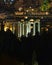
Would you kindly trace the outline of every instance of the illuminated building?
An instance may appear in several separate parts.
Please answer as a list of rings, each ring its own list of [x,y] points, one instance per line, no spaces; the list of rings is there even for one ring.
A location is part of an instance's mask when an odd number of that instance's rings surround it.
[[[16,0],[16,3],[12,6],[14,6],[16,10],[15,9],[14,13],[7,14],[6,11],[4,13],[6,14],[1,15],[2,13],[0,15],[0,19],[2,19],[1,22],[2,20],[2,24],[4,24],[4,30],[6,31],[8,28],[19,37],[22,37],[20,36],[25,35],[27,38],[28,34],[28,33],[32,33],[33,37],[35,35],[38,30],[39,33],[45,28],[46,31],[50,30],[47,28],[51,28],[52,25],[51,26],[48,22],[47,24],[47,19],[50,18],[52,18],[52,16],[49,12],[49,11],[44,12],[46,11],[41,12],[43,11],[39,11],[39,8],[42,4],[43,0],[35,0],[37,1],[33,0],[27,0],[29,1],[25,0]],[[9,6],[6,8],[9,8],[9,10],[12,4],[10,4],[14,2],[14,0],[7,0],[9,1],[5,0],[4,0],[5,4],[3,5]],[[14,10],[10,10],[11,12]],[[49,21],[51,24],[52,24],[51,22]],[[7,5],[7,3],[8,3],[8,4]],[[28,4],[28,5],[27,6],[27,4]],[[35,5],[35,6],[34,7],[34,5]],[[8,10],[8,12],[9,12],[9,11]],[[45,20],[45,21],[44,22],[44,20]],[[52,21],[52,20],[51,19],[51,21]],[[1,24],[0,23],[0,25],[1,25]],[[48,27],[48,25],[49,25],[49,26]]]
[[[25,21],[23,20],[19,21],[11,20],[7,20],[3,21],[4,23],[4,29],[6,32],[8,28],[14,33],[16,33],[18,37],[22,37],[20,36],[25,35],[27,38],[28,34],[28,33],[32,33],[33,37],[36,33],[37,30],[40,34],[40,20],[39,19],[35,20],[31,19],[29,21]]]

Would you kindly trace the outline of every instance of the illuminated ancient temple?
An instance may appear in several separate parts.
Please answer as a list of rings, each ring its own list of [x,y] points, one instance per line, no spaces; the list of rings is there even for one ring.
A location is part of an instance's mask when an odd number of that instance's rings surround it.
[[[18,37],[21,37],[23,35],[27,37],[28,36],[28,33],[32,33],[33,36],[36,34],[36,32],[39,32],[40,33],[45,28],[46,31],[48,31],[48,28],[51,28],[52,25],[51,26],[49,22],[48,23],[44,21],[45,20],[47,21],[48,18],[50,18],[51,19],[52,18],[52,15],[50,15],[49,11],[47,10],[47,11],[44,11],[43,12],[38,10],[40,10],[40,6],[42,5],[43,0],[36,0],[36,3],[35,0],[29,0],[27,1],[25,0],[23,1],[23,0],[16,0],[16,2],[14,0],[9,0],[7,1],[7,0],[4,0],[4,2],[5,4],[4,5],[7,6],[10,9],[10,7],[14,7],[15,9],[13,13],[8,14],[9,11],[7,11],[5,10],[5,12],[3,12],[0,14],[0,20],[4,26],[4,31],[6,31],[9,28],[12,32],[15,33],[17,37],[18,36]],[[36,4],[35,6],[34,4]],[[12,12],[12,10],[10,10]],[[40,1],[42,1],[40,2]],[[31,2],[29,3],[29,2]],[[30,4],[30,3],[32,3]],[[10,6],[9,5],[10,4]],[[29,4],[27,5],[27,4]],[[44,8],[43,9],[44,10]],[[1,25],[1,23],[0,24]],[[45,25],[45,24],[47,24]],[[14,3],[15,2],[15,3]],[[51,23],[52,24],[52,23]],[[1,28],[0,29],[1,29]]]

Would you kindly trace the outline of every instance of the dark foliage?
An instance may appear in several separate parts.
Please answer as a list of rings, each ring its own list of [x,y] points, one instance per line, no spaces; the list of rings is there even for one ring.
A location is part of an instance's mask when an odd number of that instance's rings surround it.
[[[2,31],[0,31],[0,54],[1,52],[0,56],[2,54],[6,54],[12,58],[16,57],[14,58],[17,59],[17,60],[25,63],[25,64],[32,65],[32,59],[34,50],[36,53],[36,60],[38,61],[39,65],[48,65],[46,64],[50,65],[48,64],[52,63],[52,32],[48,32],[47,34],[47,32],[43,32],[42,36],[41,34],[40,36],[38,32],[35,36],[31,36],[29,35],[28,37],[22,36],[20,40],[14,35],[16,34],[14,34],[8,29],[6,32]]]

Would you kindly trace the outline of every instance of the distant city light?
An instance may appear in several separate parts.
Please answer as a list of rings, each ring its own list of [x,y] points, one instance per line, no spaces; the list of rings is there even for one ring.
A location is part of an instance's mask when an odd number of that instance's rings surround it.
[[[21,19],[21,21],[24,21],[24,19]]]
[[[26,12],[29,12],[29,10],[26,10]]]
[[[27,17],[29,16],[25,16],[25,19],[29,18]]]
[[[34,21],[34,19],[30,19],[30,21]]]
[[[47,15],[50,13],[46,12],[46,16]]]
[[[22,11],[23,8],[21,7],[20,6],[19,11]]]
[[[31,10],[34,11],[34,9]]]

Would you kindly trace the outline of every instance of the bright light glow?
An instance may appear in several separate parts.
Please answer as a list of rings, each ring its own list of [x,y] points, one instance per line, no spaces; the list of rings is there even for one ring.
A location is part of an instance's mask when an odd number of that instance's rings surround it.
[[[25,19],[29,18],[27,17],[29,16],[25,16]]]
[[[26,12],[29,12],[29,10],[26,10]]]
[[[10,27],[11,32],[12,31],[12,27]],[[14,28],[15,30],[15,27]]]
[[[48,31],[48,28],[44,29],[47,31]]]
[[[34,9],[31,10],[34,11]]]
[[[19,11],[22,11],[23,8],[21,7],[20,6]]]
[[[47,15],[50,13],[46,12],[46,16]]]
[[[34,21],[34,19],[30,19],[30,21]]]
[[[21,19],[21,21],[24,21],[24,19]]]
[[[8,31],[6,30],[9,29],[12,31],[12,26],[10,22],[5,22],[7,23],[3,23],[5,24],[4,29],[4,31]]]
[[[23,15],[23,12],[15,12],[15,15]]]
[[[8,27],[4,27],[4,31],[7,31]]]

